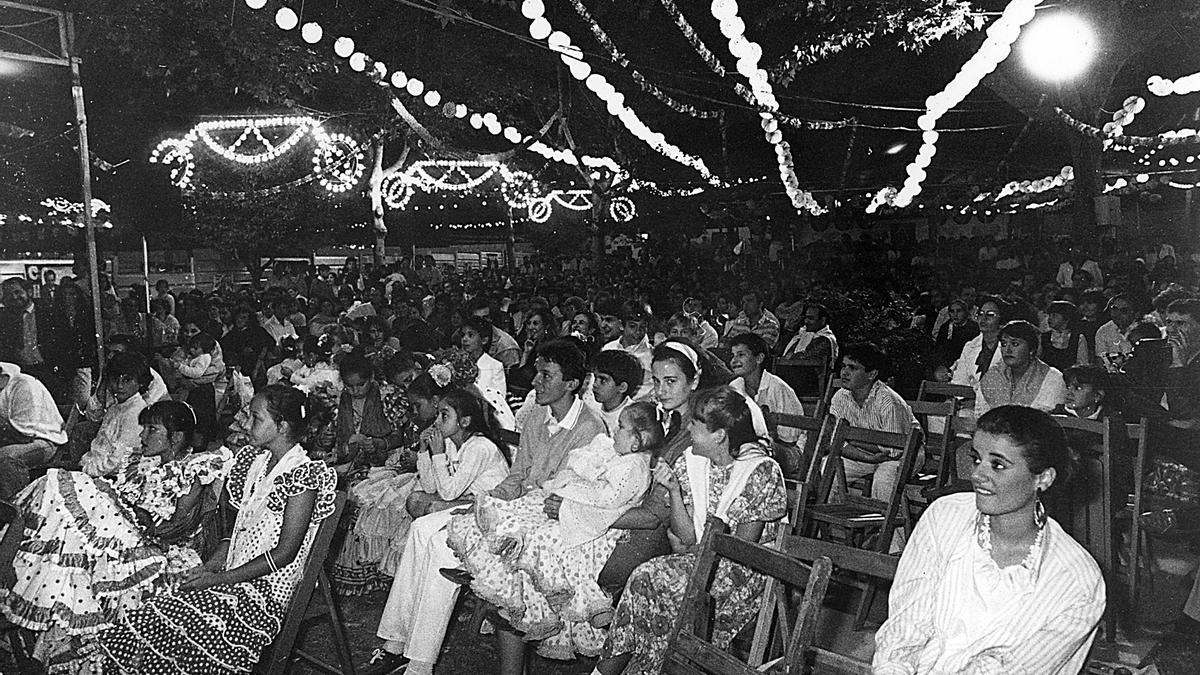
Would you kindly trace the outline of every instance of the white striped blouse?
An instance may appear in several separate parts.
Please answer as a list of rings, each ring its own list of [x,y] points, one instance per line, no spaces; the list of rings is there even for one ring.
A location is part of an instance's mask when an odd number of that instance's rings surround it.
[[[1075,675],[1081,671],[1105,605],[1105,585],[1098,567],[1088,552],[1050,518],[1043,533],[1040,553],[1035,548],[1024,563],[1000,569],[980,543],[982,518],[976,508],[974,493],[948,495],[934,502],[922,516],[902,556],[889,597],[889,617],[877,633],[873,669],[874,675],[917,674]]]

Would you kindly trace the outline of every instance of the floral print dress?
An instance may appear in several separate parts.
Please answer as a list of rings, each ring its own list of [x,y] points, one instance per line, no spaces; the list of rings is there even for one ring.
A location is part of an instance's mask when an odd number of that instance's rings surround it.
[[[633,657],[624,674],[659,673],[671,631],[678,617],[696,557],[694,551],[655,558],[637,567],[629,578],[617,608],[603,652],[604,657],[632,653]],[[720,648],[726,647],[737,633],[757,614],[767,578],[739,565],[724,561],[719,564],[710,592],[715,602],[713,641]],[[772,541],[777,535],[779,524],[786,514],[786,492],[780,467],[772,460],[762,460],[748,478],[740,495],[734,498],[724,519],[732,532],[741,524],[758,521],[767,522],[759,541]],[[715,515],[720,500],[729,483],[733,465],[723,467],[711,464],[708,477],[709,499],[705,507],[708,515]],[[680,457],[673,466],[686,504],[694,508],[686,467],[686,457]]]
[[[11,589],[0,592],[0,609],[13,623],[39,633],[36,655],[46,660],[77,649],[86,639],[112,626],[127,612],[141,605],[144,598],[177,585],[181,573],[201,562],[193,548],[166,544],[148,533],[134,509],[145,512],[157,526],[172,519],[179,500],[197,485],[220,485],[228,455],[202,452],[160,465],[157,457],[134,457],[113,481],[55,468],[23,490],[16,500],[25,525],[25,536],[13,562],[17,581]]]

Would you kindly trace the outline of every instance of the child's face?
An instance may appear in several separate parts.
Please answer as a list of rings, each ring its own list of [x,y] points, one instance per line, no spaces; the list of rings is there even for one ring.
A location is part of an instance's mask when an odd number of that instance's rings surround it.
[[[140,435],[141,445],[141,454],[145,456],[158,456],[162,454],[170,448],[170,436],[164,425],[160,422],[152,422],[147,424],[142,424],[142,430]]]
[[[1067,395],[1066,406],[1071,409],[1077,411],[1094,409],[1099,405],[1103,397],[1103,393],[1093,384],[1086,384],[1076,381],[1072,381],[1067,387]]]
[[[626,395],[627,384],[619,384],[613,379],[611,375],[598,371],[594,371],[594,382],[592,388],[593,394],[598,402],[609,407],[613,407],[621,401]]]
[[[423,424],[433,421],[438,416],[438,401],[434,398],[428,398],[413,396],[411,400],[414,413],[418,421]]]
[[[194,358],[199,357],[203,352],[202,348],[198,345],[190,345],[187,349],[186,353],[189,357]]]
[[[457,411],[451,406],[443,402],[438,405],[437,419],[436,423],[440,432],[444,437],[448,438],[460,432],[463,428]]]
[[[638,434],[632,427],[629,413],[625,412],[619,418],[618,427],[614,433],[613,439],[615,451],[620,455],[626,455],[639,451],[641,443]]]

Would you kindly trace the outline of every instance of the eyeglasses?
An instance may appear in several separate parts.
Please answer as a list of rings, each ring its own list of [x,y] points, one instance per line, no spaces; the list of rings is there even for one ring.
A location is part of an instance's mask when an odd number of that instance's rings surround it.
[[[999,316],[999,312],[995,311],[977,311],[974,315],[978,318],[988,317],[989,318],[994,318]]]

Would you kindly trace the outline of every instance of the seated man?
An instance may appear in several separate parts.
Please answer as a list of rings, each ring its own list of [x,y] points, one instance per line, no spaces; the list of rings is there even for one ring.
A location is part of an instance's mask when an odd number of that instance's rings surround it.
[[[647,336],[647,329],[650,318],[644,306],[630,300],[622,306],[620,318],[622,325],[622,331],[619,337],[604,345],[602,350],[623,350],[635,357],[641,365],[643,370],[642,386],[635,392],[630,393],[635,400],[647,400],[651,391],[651,371],[652,349]]]
[[[20,462],[27,470],[43,467],[53,459],[59,445],[65,444],[67,440],[62,417],[50,393],[40,381],[32,376],[22,373],[20,367],[12,363],[0,362],[0,458]]]
[[[367,672],[390,672],[409,659],[407,674],[430,675],[438,656],[460,587],[442,576],[439,569],[459,567],[459,561],[447,544],[445,527],[456,511],[448,510],[423,516],[412,523],[377,633],[386,643],[372,655],[372,665]],[[569,451],[585,446],[596,436],[605,433],[604,423],[578,398],[586,374],[584,354],[571,340],[554,340],[540,346],[535,363],[537,374],[533,381],[538,409],[526,423],[508,476],[490,492],[493,496],[510,501],[539,486],[564,467]]]
[[[780,323],[775,315],[763,307],[760,294],[756,291],[750,291],[742,297],[742,311],[731,321],[725,327],[724,341],[727,345],[729,340],[738,335],[750,332],[757,334],[764,339],[770,349],[774,350],[779,342],[780,332]]]
[[[829,412],[833,416],[860,428],[895,433],[906,433],[918,424],[911,408],[902,396],[880,380],[880,374],[887,369],[886,357],[876,346],[869,344],[849,345],[843,352],[840,376],[843,387],[833,395]],[[908,477],[899,475],[900,465],[899,451],[857,444],[848,444],[842,451],[847,482],[872,475],[871,498],[888,501],[897,481],[905,481]],[[914,466],[920,466],[923,460],[918,456]]]

